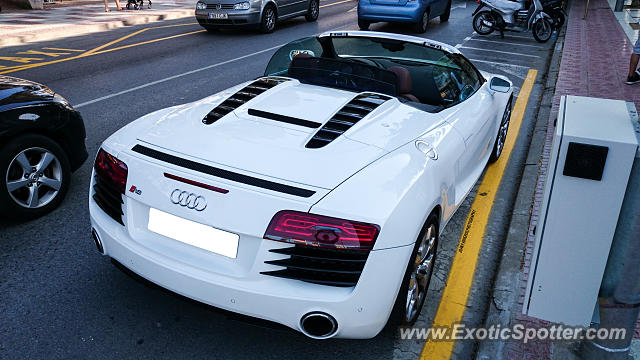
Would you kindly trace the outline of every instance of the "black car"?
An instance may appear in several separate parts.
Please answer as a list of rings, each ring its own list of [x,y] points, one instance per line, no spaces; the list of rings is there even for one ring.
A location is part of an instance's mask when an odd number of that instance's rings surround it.
[[[21,219],[38,217],[52,210],[61,203],[69,187],[71,173],[80,167],[88,156],[85,145],[85,128],[81,115],[71,107],[65,99],[45,86],[31,81],[0,75],[0,216]]]

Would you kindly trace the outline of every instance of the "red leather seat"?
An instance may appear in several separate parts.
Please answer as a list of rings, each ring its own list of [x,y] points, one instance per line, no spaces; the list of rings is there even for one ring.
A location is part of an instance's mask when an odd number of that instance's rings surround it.
[[[412,81],[410,73],[406,68],[399,66],[393,66],[386,69],[393,72],[396,74],[398,82],[397,81],[399,96],[400,96],[410,101],[415,102],[421,102],[418,98],[411,93],[412,89]]]

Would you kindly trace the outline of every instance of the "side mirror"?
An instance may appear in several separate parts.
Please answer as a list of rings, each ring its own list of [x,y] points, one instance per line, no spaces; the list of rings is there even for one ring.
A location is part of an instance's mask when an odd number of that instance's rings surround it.
[[[490,89],[497,92],[506,93],[510,90],[511,86],[511,84],[507,81],[501,78],[497,77],[493,77],[490,81],[490,86],[489,84]]]

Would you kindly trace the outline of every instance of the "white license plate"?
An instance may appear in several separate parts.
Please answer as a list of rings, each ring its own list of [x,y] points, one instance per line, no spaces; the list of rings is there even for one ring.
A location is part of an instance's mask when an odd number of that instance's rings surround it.
[[[152,208],[149,209],[149,216],[148,229],[153,232],[190,245],[218,254],[231,258],[236,258],[239,239],[238,235],[192,221]]]
[[[208,15],[209,19],[228,19],[228,14],[226,13],[209,13]]]

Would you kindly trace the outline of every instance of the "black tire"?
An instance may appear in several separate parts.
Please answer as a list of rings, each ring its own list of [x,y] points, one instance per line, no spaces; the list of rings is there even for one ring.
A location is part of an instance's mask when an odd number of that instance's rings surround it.
[[[543,43],[547,42],[551,37],[553,33],[553,26],[551,22],[545,18],[543,18],[538,20],[533,23],[531,28],[534,39],[538,42]]]
[[[262,18],[260,26],[260,31],[264,34],[274,32],[277,20],[277,15],[275,7],[272,5],[267,5],[263,11]]]
[[[508,128],[510,123],[510,119],[512,106],[513,96],[511,96],[505,108],[501,122],[491,154],[489,159],[489,163],[493,163],[497,161],[502,153],[508,132]]]
[[[56,142],[44,136],[33,134],[27,134],[16,137],[0,149],[0,213],[10,218],[23,220],[39,217],[55,209],[63,200],[68,190],[71,175],[70,164],[67,154]],[[40,159],[46,153],[54,156],[47,166],[37,170]],[[9,193],[8,182],[14,183],[32,180],[34,185],[19,185]],[[23,154],[29,163],[21,166],[22,162],[18,160],[18,156]],[[30,208],[27,203],[31,199],[35,199],[36,203]],[[55,183],[58,189],[45,185]],[[31,191],[35,191],[36,197],[30,197]],[[33,167],[29,171],[25,171],[29,164]]]
[[[426,32],[428,28],[430,16],[429,9],[428,10],[427,8],[418,22],[414,24],[414,31],[419,34],[422,34]]]
[[[210,26],[206,26],[204,27],[208,33],[214,33],[218,32],[219,29],[215,27]]]
[[[306,15],[305,16],[306,21],[309,22],[313,22],[317,21],[319,14],[319,0],[310,0],[309,7],[309,8]]]
[[[358,19],[358,25],[361,31],[362,30],[368,30],[370,26],[371,23],[369,21]]]
[[[397,296],[391,316],[388,323],[392,326],[412,326],[418,318],[426,298],[426,293],[429,287],[433,272],[435,262],[439,236],[439,222],[436,212],[429,215],[412,251],[399,292]],[[411,315],[407,314],[409,301],[409,291],[412,280],[415,281],[416,265],[423,240],[430,234],[429,230],[434,237],[433,242],[429,248],[433,250],[430,254],[432,255],[430,268],[425,275],[426,281],[423,296],[416,301],[413,306],[414,311]]]
[[[440,17],[439,18],[441,23],[446,22],[449,20],[451,12],[451,1],[449,1],[447,5],[447,7],[444,13],[440,15]]]
[[[129,3],[126,4],[126,9],[129,10],[131,9],[131,4]]]
[[[492,33],[496,24],[493,14],[489,11],[480,11],[474,16],[473,21],[473,25],[474,31],[480,35],[488,35]],[[489,27],[484,25],[484,21],[492,22],[493,26]]]

